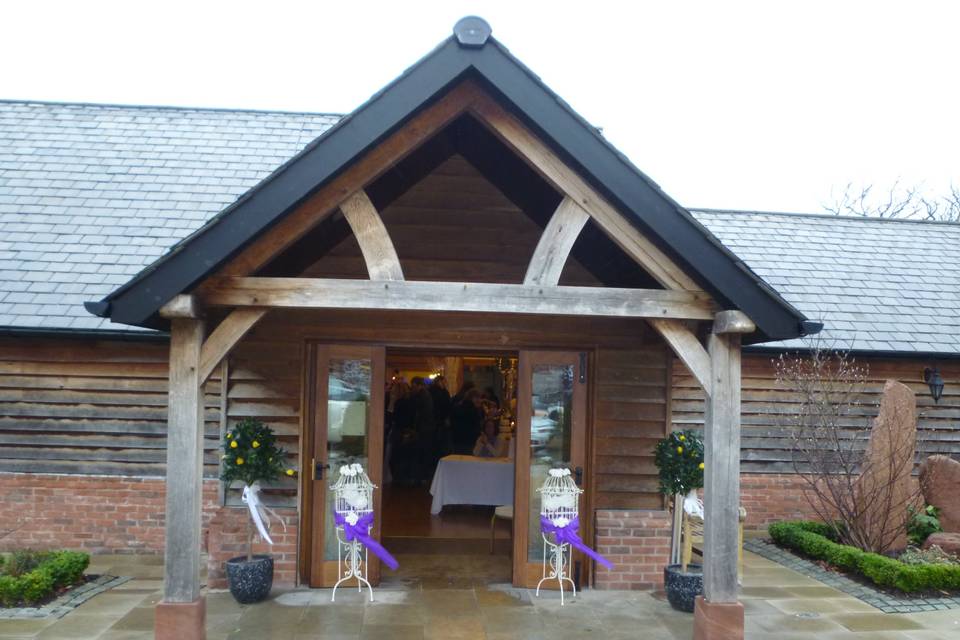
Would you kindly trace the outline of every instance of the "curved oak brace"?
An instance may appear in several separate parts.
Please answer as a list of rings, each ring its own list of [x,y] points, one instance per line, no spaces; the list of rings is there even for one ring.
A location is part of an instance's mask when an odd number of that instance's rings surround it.
[[[259,308],[238,308],[233,311],[223,320],[203,343],[200,353],[199,364],[199,378],[201,386],[207,380],[217,366],[243,336],[266,314],[267,310]]]
[[[544,229],[529,264],[523,283],[527,285],[539,285],[554,286],[558,284],[563,269],[575,242],[590,216],[585,210],[569,197],[564,197]]]
[[[371,280],[403,281],[404,277],[396,251],[379,213],[363,189],[356,192],[339,205],[359,244]]]
[[[650,319],[650,323],[662,336],[696,379],[709,397],[712,391],[711,360],[710,355],[691,330],[686,327],[681,321],[672,319]]]
[[[701,291],[701,287],[661,250],[647,238],[583,179],[517,119],[491,98],[482,94],[476,97],[471,107],[472,112],[548,181],[561,192],[584,208],[613,241],[644,268],[665,288],[676,290]]]

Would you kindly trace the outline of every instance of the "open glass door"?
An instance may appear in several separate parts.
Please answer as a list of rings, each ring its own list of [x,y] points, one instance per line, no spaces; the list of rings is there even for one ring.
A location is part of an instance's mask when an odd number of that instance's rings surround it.
[[[330,587],[338,580],[338,543],[334,526],[329,487],[336,481],[338,469],[345,464],[360,463],[378,489],[374,493],[374,527],[372,535],[376,540],[380,537],[383,448],[384,386],[385,350],[379,347],[307,344],[307,357],[305,409],[304,466],[302,480],[303,511],[301,537],[301,576],[311,587]],[[368,580],[375,585],[379,582],[380,566],[376,556],[369,554]]]
[[[513,584],[522,587],[534,587],[543,575],[544,546],[540,531],[540,501],[537,489],[543,484],[550,468],[565,467],[570,469],[579,486],[583,487],[583,473],[586,457],[586,355],[575,352],[521,351],[519,359],[518,399],[517,412]],[[581,536],[586,537],[590,519],[585,501],[581,498]],[[573,558],[574,576],[579,570],[582,581],[588,574],[587,566],[578,553]],[[556,588],[557,581],[548,581],[543,588]]]

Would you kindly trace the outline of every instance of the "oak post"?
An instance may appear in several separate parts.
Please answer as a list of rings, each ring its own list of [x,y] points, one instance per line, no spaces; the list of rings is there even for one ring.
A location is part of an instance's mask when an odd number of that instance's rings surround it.
[[[705,404],[705,454],[704,595],[697,598],[695,605],[694,636],[695,640],[710,640],[714,638],[744,638],[744,608],[738,601],[740,425],[741,383],[741,334],[755,331],[755,325],[743,313],[726,311],[717,314],[707,345],[710,361],[710,387]]]
[[[173,318],[171,324],[166,484],[166,518],[164,588],[163,602],[158,606],[155,627],[157,638],[200,639],[204,637],[203,621],[205,608],[200,592],[200,561],[203,472],[203,395],[199,369],[201,348],[204,335],[204,322],[198,318]]]

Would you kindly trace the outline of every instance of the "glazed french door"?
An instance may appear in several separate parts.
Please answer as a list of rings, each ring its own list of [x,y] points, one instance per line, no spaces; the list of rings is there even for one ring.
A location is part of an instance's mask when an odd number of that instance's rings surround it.
[[[379,539],[380,533],[383,439],[385,349],[377,346],[352,346],[308,343],[306,351],[303,463],[301,475],[303,503],[301,538],[301,579],[312,587],[330,587],[338,580],[338,545],[333,519],[330,487],[337,478],[337,470],[345,464],[360,463],[378,489],[374,493],[374,538]],[[369,558],[368,578],[372,584],[378,584],[380,573],[379,560],[370,553]]]
[[[517,395],[517,408],[513,583],[520,587],[534,587],[542,576],[544,549],[540,528],[540,499],[537,490],[543,483],[550,468],[565,467],[570,469],[579,486],[583,488],[586,453],[587,395],[586,354],[554,351],[520,351]],[[578,553],[574,555],[573,566],[585,580],[589,573],[588,567]],[[584,500],[581,496],[581,536],[591,519]],[[556,588],[556,580],[543,584],[547,588]]]

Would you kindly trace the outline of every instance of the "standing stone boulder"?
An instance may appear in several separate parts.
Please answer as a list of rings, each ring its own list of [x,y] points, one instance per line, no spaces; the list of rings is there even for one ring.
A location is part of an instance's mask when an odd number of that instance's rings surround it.
[[[919,481],[925,502],[938,508],[940,524],[944,532],[960,533],[960,462],[944,455],[934,455],[927,458],[920,467]]]
[[[938,532],[930,535],[923,545],[923,549],[928,549],[934,546],[938,547],[945,552],[951,555],[960,556],[960,533],[954,533]]]
[[[887,380],[884,386],[879,412],[871,430],[869,443],[863,462],[861,474],[856,484],[861,516],[860,529],[866,532],[874,551],[881,552],[904,549],[907,545],[906,527],[909,507],[916,497],[911,477],[914,463],[916,436],[916,398],[908,386],[893,380]]]

